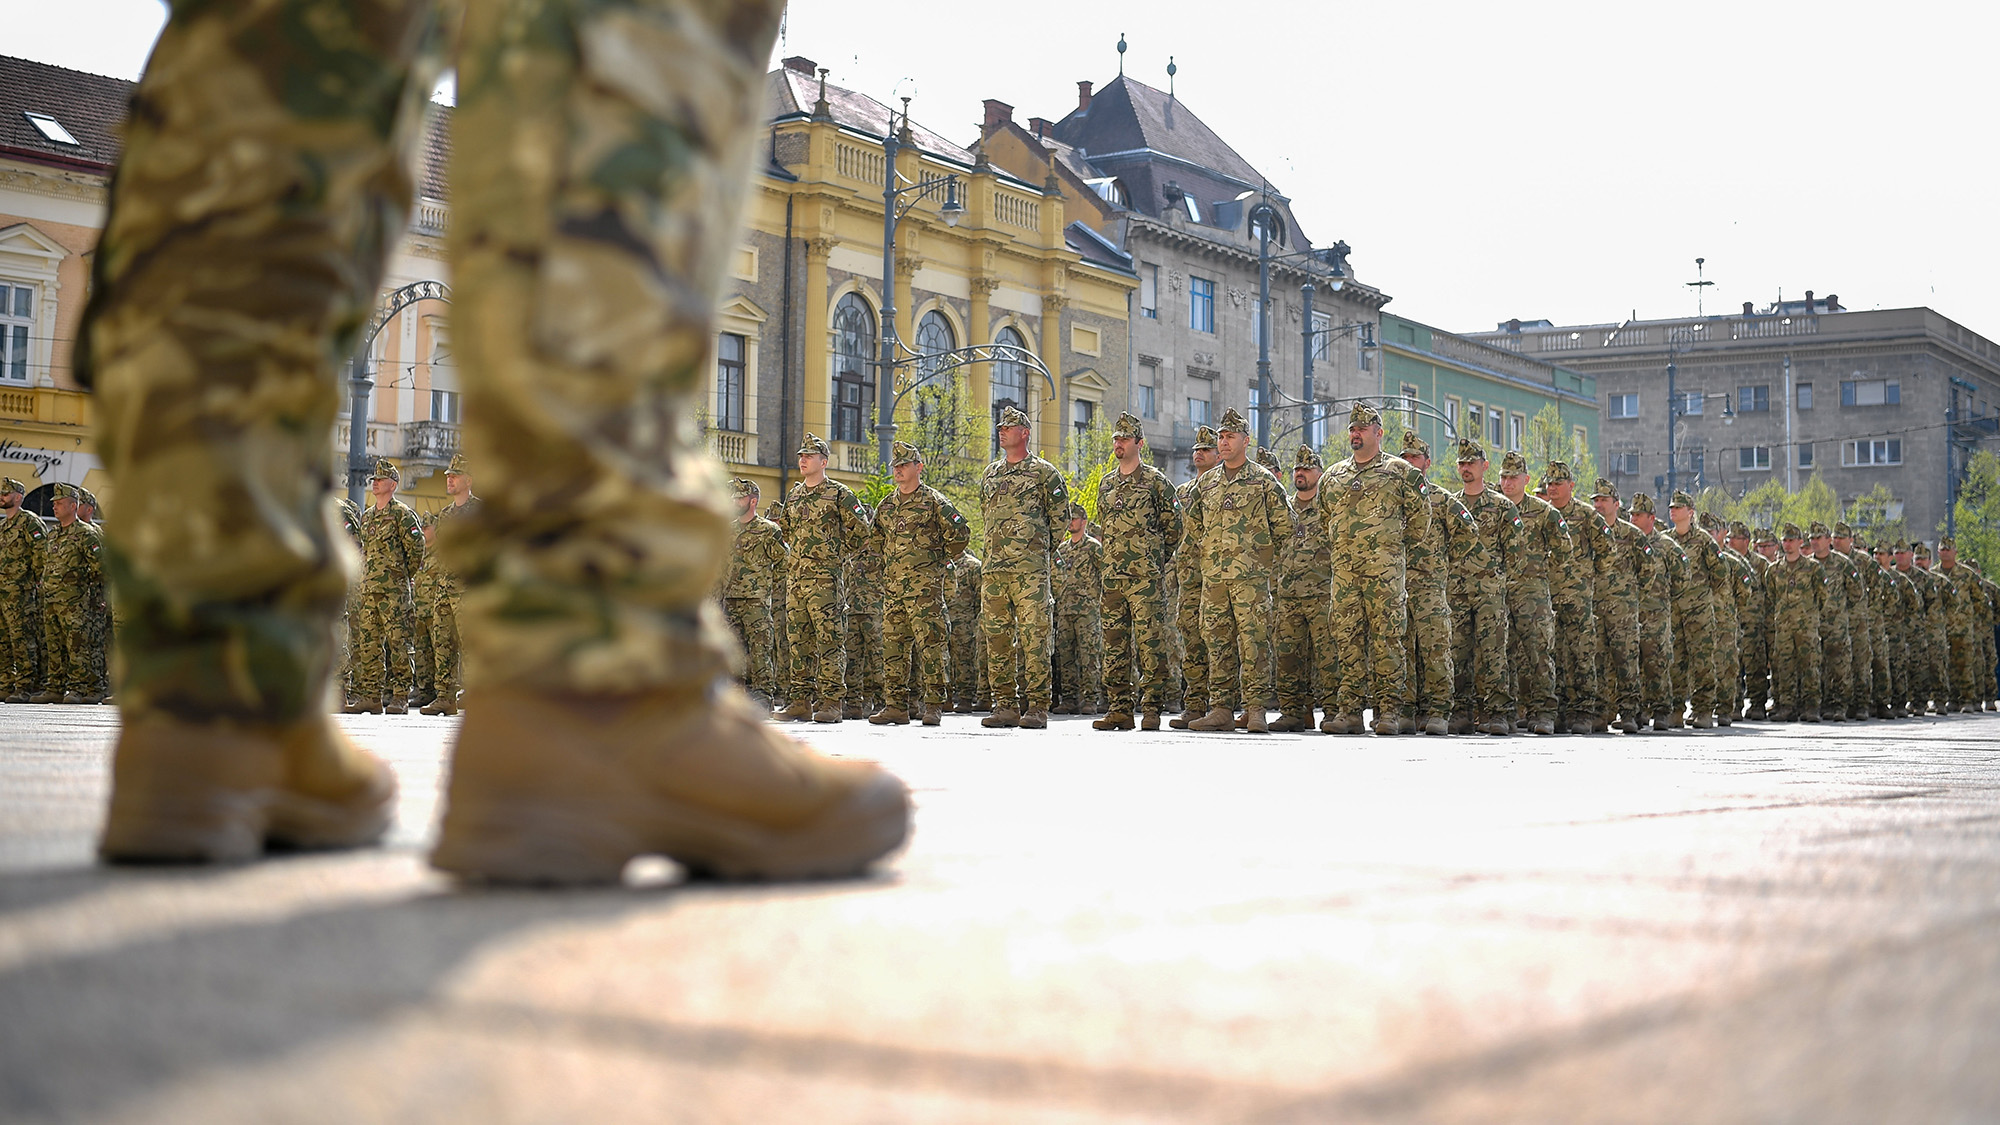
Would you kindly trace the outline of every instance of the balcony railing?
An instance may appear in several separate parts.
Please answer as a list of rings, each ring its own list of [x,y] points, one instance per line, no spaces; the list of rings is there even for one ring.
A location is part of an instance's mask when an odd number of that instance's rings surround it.
[[[872,473],[878,460],[876,446],[864,443],[832,442],[833,456],[831,460],[834,467],[851,473],[864,474]]]
[[[709,443],[713,455],[723,462],[735,464],[755,464],[754,435],[740,432],[712,429],[709,433]]]
[[[402,425],[402,457],[407,461],[440,465],[448,463],[451,457],[460,448],[460,425],[454,422],[432,421],[417,421]]]

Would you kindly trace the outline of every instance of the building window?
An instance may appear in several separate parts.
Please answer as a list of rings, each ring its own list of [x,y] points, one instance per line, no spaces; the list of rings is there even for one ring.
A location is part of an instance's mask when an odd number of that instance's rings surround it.
[[[1803,382],[1796,385],[1796,394],[1797,410],[1808,410],[1813,409],[1813,384],[1809,382]]]
[[[1157,409],[1156,390],[1153,386],[1141,385],[1137,389],[1137,394],[1140,416],[1145,419],[1157,419]]]
[[[943,356],[957,347],[955,332],[949,319],[940,311],[934,309],[925,313],[918,324],[916,348],[921,357],[917,362],[920,381],[928,381],[945,371],[946,361]]]
[[[1198,277],[1190,277],[1190,326],[1192,330],[1210,334],[1214,332],[1214,309],[1215,281]]]
[[[1589,443],[1587,427],[1575,426],[1573,430],[1573,449],[1580,451],[1585,450]]]
[[[1801,443],[1796,446],[1797,456],[1797,468],[1814,468],[1814,447],[1812,443]]]
[[[1898,380],[1855,380],[1841,382],[1841,405],[1845,407],[1852,406],[1900,405],[1900,384]]]
[[[1498,408],[1489,408],[1488,413],[1487,439],[1489,444],[1496,449],[1500,447],[1504,439],[1503,432],[1505,416],[1503,411]]]
[[[1418,388],[1414,385],[1405,383],[1401,385],[1401,401],[1400,406],[1404,413],[1406,427],[1414,428],[1417,424]]]
[[[1769,385],[1739,386],[1738,402],[1737,409],[1739,413],[1769,412]]]
[[[460,407],[460,396],[458,392],[434,389],[431,393],[430,419],[434,421],[456,423],[461,420]]]
[[[1639,471],[1639,454],[1635,452],[1621,452],[1610,454],[1610,471],[1617,475],[1636,475]]]
[[[1684,416],[1699,416],[1703,414],[1703,410],[1705,398],[1704,393],[1700,391],[1679,392],[1680,400],[1680,406],[1679,413]]]
[[[26,286],[0,284],[0,379],[24,383],[28,381],[28,349],[33,325],[34,291]]]
[[[876,322],[872,310],[858,294],[848,293],[841,298],[835,309],[834,399],[833,440],[854,443],[864,443],[873,412],[874,386],[868,375],[876,344]]]
[[[1247,422],[1249,427],[1250,435],[1253,439],[1263,428],[1260,423],[1263,405],[1261,392],[1259,388],[1253,385],[1248,390]]]
[[[1510,416],[1507,449],[1514,451],[1522,451],[1526,420],[1525,416],[1517,413]]]
[[[1159,268],[1157,264],[1142,263],[1140,270],[1139,306],[1141,314],[1144,318],[1157,319],[1158,315],[1157,297]]]
[[[1739,447],[1739,470],[1746,471],[1769,470],[1771,466],[1771,451],[1769,446]]]
[[[1086,399],[1074,399],[1072,403],[1072,419],[1075,430],[1080,434],[1087,432],[1093,425],[1097,403]]]
[[[1189,423],[1198,426],[1210,424],[1211,420],[1209,400],[1190,397],[1187,401]]]
[[[1312,318],[1312,328],[1314,333],[1312,347],[1312,355],[1316,361],[1327,361],[1330,356],[1332,319],[1330,314],[1315,312]]]
[[[1694,450],[1685,453],[1687,471],[1694,479],[1697,485],[1702,483],[1705,473],[1705,450]]]
[[[1901,465],[1902,461],[1902,442],[1898,439],[1866,439],[1843,443],[1843,465],[1856,467]]]
[[[724,430],[739,432],[744,431],[746,343],[742,335],[725,333],[718,338],[715,427]]]
[[[1461,401],[1456,397],[1446,397],[1443,404],[1445,416],[1450,434],[1456,437],[1459,433],[1459,423],[1461,415]]]
[[[1608,417],[1612,419],[1625,419],[1639,417],[1639,397],[1637,392],[1613,394],[1608,396]]]
[[[1260,349],[1264,347],[1265,320],[1262,299],[1253,296],[1249,301],[1252,318],[1252,346]]]
[[[994,361],[991,367],[991,409],[995,424],[993,450],[997,454],[999,450],[997,431],[998,418],[1005,408],[1012,406],[1027,411],[1027,368],[1018,358],[1010,357]],[[1005,327],[996,335],[995,343],[1025,350],[1025,338],[1013,327]]]

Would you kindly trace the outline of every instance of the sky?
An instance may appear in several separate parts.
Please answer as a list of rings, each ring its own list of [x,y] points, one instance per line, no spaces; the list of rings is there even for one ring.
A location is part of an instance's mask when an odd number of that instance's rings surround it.
[[[1118,74],[1120,35],[1130,76],[1164,89],[1171,56],[1176,96],[1287,195],[1313,243],[1349,242],[1356,276],[1393,296],[1389,311],[1453,331],[1484,331],[1511,317],[1568,324],[1695,314],[1698,257],[1710,314],[1816,291],[1857,309],[1925,306],[2000,339],[2000,113],[1989,54],[2000,28],[2000,4],[1916,2],[1895,5],[1687,0],[1672,6],[1557,2],[1348,4],[1158,0],[1140,7],[1082,2],[1049,22],[1030,18],[1039,8],[802,1],[793,5],[774,58],[802,54],[831,69],[831,81],[887,100],[909,92],[917,121],[970,144],[986,97],[1013,104],[1016,118],[1060,118],[1075,106],[1078,79],[1102,85]],[[159,0],[0,0],[5,52],[104,74],[136,78],[164,15]]]

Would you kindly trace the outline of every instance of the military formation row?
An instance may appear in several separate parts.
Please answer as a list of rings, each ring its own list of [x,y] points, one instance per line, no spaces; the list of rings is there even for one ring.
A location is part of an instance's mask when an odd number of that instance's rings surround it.
[[[1503,456],[1498,489],[1487,486],[1488,454],[1476,440],[1457,443],[1458,491],[1428,483],[1429,447],[1406,433],[1401,458],[1382,452],[1379,414],[1364,403],[1349,416],[1352,456],[1327,469],[1311,448],[1299,448],[1288,495],[1268,451],[1250,455],[1245,420],[1233,410],[1197,437],[1195,479],[1177,489],[1140,458],[1144,432],[1129,414],[1113,430],[1118,469],[1101,478],[1095,532],[1052,465],[1025,454],[1025,418],[1002,416],[1002,453],[981,479],[985,563],[969,553],[966,523],[947,498],[921,483],[921,452],[896,444],[897,491],[871,513],[825,471],[826,446],[810,434],[798,455],[803,478],[766,520],[756,515],[756,485],[737,481],[741,519],[734,557],[719,594],[746,652],[746,682],[796,719],[937,723],[944,710],[992,710],[986,726],[1043,726],[1048,712],[1103,713],[1099,729],[1158,728],[1162,711],[1183,710],[1171,725],[1197,730],[1307,730],[1361,734],[1369,710],[1376,733],[1553,733],[1724,725],[1740,719],[1859,719],[1991,706],[1995,695],[1993,632],[2000,592],[1942,542],[1935,571],[1922,544],[1856,552],[1847,526],[1758,533],[1696,512],[1689,495],[1676,493],[1663,522],[1646,494],[1625,505],[1606,478],[1585,503],[1565,462],[1552,461],[1536,491],[1518,452]]]
[[[97,521],[97,500],[89,491],[67,483],[54,485],[53,524],[22,507],[27,487],[19,479],[0,479],[0,697],[9,703],[101,704],[110,698],[109,657],[114,626],[100,556],[103,537]]]

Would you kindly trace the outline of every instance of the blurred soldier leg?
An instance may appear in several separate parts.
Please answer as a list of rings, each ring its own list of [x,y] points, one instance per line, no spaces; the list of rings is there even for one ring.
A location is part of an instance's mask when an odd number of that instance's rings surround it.
[[[1669,614],[1665,612],[1638,615],[1638,660],[1641,688],[1642,706],[1652,717],[1655,729],[1664,729],[1679,720],[1680,712],[1675,700],[1673,673],[1676,648]]]
[[[773,628],[767,599],[754,597],[733,597],[724,599],[723,604],[728,621],[744,653],[744,683],[753,696],[768,704],[775,696],[775,669],[773,661]]]
[[[1164,630],[1164,612],[1158,579],[1107,576],[1103,583],[1101,613],[1104,641],[1103,681],[1107,716],[1145,714],[1156,730],[1166,691],[1167,642]]]
[[[457,714],[461,682],[460,639],[457,622],[457,597],[454,591],[440,591],[433,604],[431,623],[434,662],[432,680],[435,690],[435,699],[423,709],[428,714]]]
[[[826,578],[802,576],[790,580],[787,597],[788,618],[787,625],[793,662],[790,699],[793,709],[805,708],[809,713],[838,712],[845,696],[844,677],[844,620],[838,609],[836,584]]]
[[[843,718],[864,718],[883,698],[884,667],[883,661],[882,613],[878,610],[867,613],[847,613],[844,619],[845,686],[846,690]]]
[[[1816,626],[1779,615],[1772,621],[1772,692],[1776,717],[1781,721],[1820,722],[1820,635]]]
[[[1511,734],[1515,703],[1508,686],[1506,662],[1508,638],[1505,596],[1500,579],[1469,583],[1463,596],[1452,605],[1452,667],[1454,679],[1452,730],[1457,733]],[[1345,676],[1346,656],[1341,659]]]
[[[1838,721],[1846,719],[1852,696],[1852,664],[1851,643],[1844,623],[1823,628],[1821,634],[1821,676],[1819,710],[1822,716],[1829,721]]]
[[[436,654],[433,643],[432,628],[437,590],[435,562],[427,562],[416,575],[410,631],[415,667],[412,697],[417,705],[429,705],[437,696],[435,677]]]
[[[1603,709],[1600,688],[1602,674],[1591,602],[1587,587],[1577,583],[1566,582],[1552,588],[1552,604],[1554,611],[1555,665],[1559,731],[1581,734],[1591,733],[1596,719]]]

